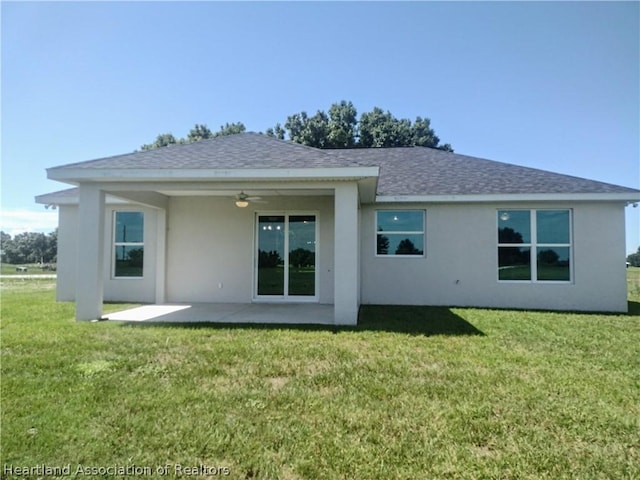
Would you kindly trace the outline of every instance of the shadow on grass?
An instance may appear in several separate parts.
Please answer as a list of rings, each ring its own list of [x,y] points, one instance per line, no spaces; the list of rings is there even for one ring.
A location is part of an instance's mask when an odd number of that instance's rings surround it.
[[[412,306],[365,305],[360,308],[358,324],[355,330],[366,331],[379,331],[414,334],[419,334],[428,336],[435,335],[485,335],[481,331],[461,317],[452,312],[450,308],[444,307]]]
[[[368,305],[360,307],[357,326],[343,326],[316,324],[234,323],[210,322],[155,322],[151,321],[137,322],[121,322],[124,326],[141,328],[154,327],[165,327],[191,329],[242,329],[263,330],[326,331],[334,333],[351,332],[382,332],[429,336],[440,335],[456,336],[473,335],[485,336],[482,332],[446,307],[412,306],[389,306]]]
[[[640,315],[640,302],[629,301],[628,304],[628,314],[631,315]]]

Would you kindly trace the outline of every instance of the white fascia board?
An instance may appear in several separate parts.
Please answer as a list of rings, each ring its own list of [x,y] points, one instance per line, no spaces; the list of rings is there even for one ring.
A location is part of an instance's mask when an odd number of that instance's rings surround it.
[[[137,181],[177,181],[212,180],[223,181],[246,180],[282,180],[303,179],[308,180],[359,179],[369,177],[377,177],[379,173],[379,167],[325,167],[321,168],[274,169],[269,168],[253,169],[114,169],[62,168],[58,169],[54,168],[46,170],[49,179],[73,183],[85,181],[105,181],[116,180],[120,182]]]
[[[640,201],[640,193],[625,192],[623,193],[564,193],[542,194],[481,194],[459,195],[420,195],[376,196],[376,203],[482,203],[505,202],[529,202],[574,201],[606,201],[629,202],[636,202]]]
[[[64,195],[43,194],[35,197],[35,203],[46,205],[54,205],[58,206],[65,205],[79,205],[79,196],[76,191],[76,194]],[[107,204],[130,204],[130,201],[110,195],[106,195],[105,202]]]

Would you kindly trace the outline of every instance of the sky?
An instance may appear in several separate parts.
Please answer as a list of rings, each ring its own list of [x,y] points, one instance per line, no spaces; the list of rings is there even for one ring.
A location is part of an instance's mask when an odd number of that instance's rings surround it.
[[[459,153],[568,174],[640,189],[640,2],[233,2],[1,2],[1,229],[12,234],[27,231],[53,231],[58,214],[34,203],[34,196],[69,187],[46,179],[47,167],[130,152],[168,131],[181,138],[198,122],[216,130],[227,122],[243,122],[249,131],[263,131],[299,111],[314,113],[342,100],[352,101],[360,114],[377,106],[400,118],[428,117],[437,135]],[[628,254],[640,247],[640,208],[626,208]]]

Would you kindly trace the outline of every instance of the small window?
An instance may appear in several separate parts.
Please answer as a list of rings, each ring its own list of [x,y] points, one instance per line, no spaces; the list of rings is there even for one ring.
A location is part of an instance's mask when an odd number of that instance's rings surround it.
[[[376,255],[381,256],[416,256],[420,257],[424,256],[424,224],[425,212],[420,210],[398,211],[385,210],[376,212]]]
[[[571,282],[571,217],[570,210],[498,210],[498,279],[503,281],[562,282]]]
[[[114,217],[114,256],[113,277],[143,277],[144,255],[144,214],[141,212],[115,212]]]

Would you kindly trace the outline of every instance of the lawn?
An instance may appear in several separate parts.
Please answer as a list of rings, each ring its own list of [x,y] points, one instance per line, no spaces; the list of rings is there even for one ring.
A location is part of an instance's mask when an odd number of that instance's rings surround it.
[[[381,478],[428,479],[635,479],[640,477],[640,268],[628,269],[632,312],[628,315],[563,313],[455,308],[364,307],[358,328],[205,325],[195,326],[130,326],[107,322],[75,323],[72,303],[54,303],[53,282],[46,280],[2,281],[1,478],[26,478],[17,467],[33,467],[31,478],[141,478],[145,475],[156,478],[375,479]],[[121,309],[121,305],[107,305],[108,310]]]
[[[15,265],[3,263],[0,266],[0,274],[3,275],[43,275],[49,275],[57,273],[51,270],[43,270],[39,264],[27,264]],[[24,271],[18,271],[17,268],[19,267],[24,267],[28,270]]]

